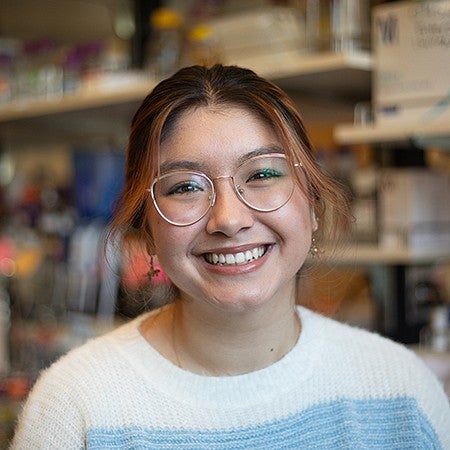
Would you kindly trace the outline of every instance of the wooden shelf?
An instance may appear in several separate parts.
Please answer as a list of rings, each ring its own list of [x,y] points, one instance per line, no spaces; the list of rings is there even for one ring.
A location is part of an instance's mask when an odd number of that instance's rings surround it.
[[[264,58],[255,58],[249,62],[249,66],[265,77],[271,79],[285,89],[301,91],[309,94],[320,95],[330,95],[351,100],[367,99],[370,94],[371,84],[372,56],[367,52],[351,53],[336,53],[330,52],[315,54],[296,52],[290,52],[275,57],[271,55]]]
[[[27,101],[16,101],[0,107],[0,136],[8,139],[28,141],[36,139],[41,140],[88,141],[92,139],[117,140],[124,141],[129,131],[129,125],[132,117],[139,104],[156,84],[150,80],[143,80],[137,81],[132,77],[129,83],[115,87],[101,87],[78,92],[58,98],[47,99],[31,99]]]
[[[449,141],[450,146],[450,121],[434,121],[427,123],[415,123],[380,125],[363,125],[357,126],[350,124],[346,124],[338,125],[334,130],[334,135],[337,142],[341,144],[361,144],[366,143],[370,144],[392,142],[403,142],[411,140],[430,142],[442,140]]]
[[[332,253],[325,250],[318,261],[334,264],[351,265],[398,265],[439,263],[441,261],[450,261],[450,249],[434,250],[426,250],[399,248],[389,249],[367,244],[360,244],[347,247]]]
[[[117,85],[98,86],[69,95],[51,99],[35,99],[16,101],[0,106],[0,137],[28,139],[35,136],[64,137],[69,139],[79,137],[89,138],[93,136],[115,137],[127,134],[129,123],[134,112],[142,100],[156,84],[155,80],[146,79],[143,74],[130,74],[129,80],[123,80]],[[248,67],[255,69],[263,76],[271,79],[284,88],[311,94],[315,93],[330,94],[341,98],[348,97],[361,100],[366,97],[370,91],[370,80],[371,60],[369,54],[340,54],[328,53],[313,55],[296,52],[276,56],[270,55],[263,59],[249,60]]]
[[[0,123],[10,122],[52,115],[57,115],[77,111],[81,111],[120,104],[124,104],[142,99],[151,90],[155,83],[144,79],[137,81],[131,77],[129,84],[122,83],[117,87],[113,86],[108,88],[99,86],[98,89],[91,88],[85,91],[81,91],[63,96],[46,99],[34,99],[13,101],[0,107]]]

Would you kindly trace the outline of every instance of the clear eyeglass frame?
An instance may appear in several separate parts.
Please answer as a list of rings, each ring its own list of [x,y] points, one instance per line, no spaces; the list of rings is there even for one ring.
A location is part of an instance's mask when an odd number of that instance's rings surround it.
[[[154,206],[160,216],[167,222],[173,225],[181,227],[192,225],[201,220],[209,211],[214,206],[216,199],[216,189],[213,183],[217,180],[231,179],[232,183],[233,189],[237,197],[240,201],[251,209],[260,212],[272,212],[278,210],[288,202],[292,196],[295,188],[295,180],[287,163],[285,154],[281,153],[270,153],[253,157],[239,165],[233,175],[225,175],[212,178],[200,171],[179,169],[180,170],[171,171],[157,177],[153,181],[150,187],[145,191],[150,192]],[[267,160],[269,159],[281,159],[286,161],[286,170],[289,175],[287,179],[289,183],[289,188],[284,196],[282,201],[271,207],[266,208],[255,206],[244,197],[242,188],[235,183],[236,175],[245,167],[262,160]],[[176,174],[186,174],[198,176],[205,180],[209,189],[208,203],[205,203],[204,207],[194,219],[183,221],[178,221],[170,219],[164,212],[158,203],[157,196],[155,191],[158,183],[167,178]],[[302,163],[295,163],[293,167],[302,167]]]

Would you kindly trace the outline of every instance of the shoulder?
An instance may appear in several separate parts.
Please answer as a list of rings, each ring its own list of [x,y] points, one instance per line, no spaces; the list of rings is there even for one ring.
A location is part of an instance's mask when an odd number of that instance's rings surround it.
[[[410,349],[403,344],[396,342],[377,333],[345,324],[302,307],[300,313],[308,334],[325,359],[327,368],[333,370],[334,377],[339,378],[349,379],[351,383],[360,382],[372,392],[377,392],[381,395],[412,396],[425,402],[434,395],[442,396],[443,388],[435,376],[420,358]]]
[[[380,364],[386,368],[390,366],[395,367],[404,364],[413,364],[420,361],[415,354],[404,345],[383,336],[375,332],[349,325],[304,308],[300,308],[300,313],[302,320],[317,340],[328,349],[329,352],[335,352],[337,357],[347,359],[352,359],[356,363],[358,359],[360,363],[375,364]],[[388,361],[389,366],[385,366]]]
[[[130,347],[137,348],[145,345],[139,338],[138,327],[141,320],[137,319],[107,334],[91,340],[67,353],[40,374],[21,411],[12,448],[83,448],[84,431],[86,426],[93,423],[94,418],[101,420],[123,396],[129,396],[133,385],[129,383],[133,358],[123,358]],[[52,436],[53,447],[48,442],[49,432]]]
[[[66,395],[71,391],[86,392],[86,388],[91,386],[100,379],[104,380],[106,376],[114,377],[115,373],[119,374],[126,369],[127,365],[121,355],[127,353],[127,348],[142,345],[138,328],[142,318],[140,317],[103,335],[96,337],[73,349],[61,357],[41,373],[36,383],[38,387],[48,386],[52,389],[63,389]]]
[[[330,396],[339,391],[342,396],[365,399],[369,398],[380,399],[402,399],[409,402],[429,420],[443,437],[450,427],[450,408],[448,399],[440,382],[419,357],[411,350],[404,345],[393,341],[376,333],[345,324],[306,309],[301,308],[300,313],[306,329],[320,354],[320,366],[327,379]]]

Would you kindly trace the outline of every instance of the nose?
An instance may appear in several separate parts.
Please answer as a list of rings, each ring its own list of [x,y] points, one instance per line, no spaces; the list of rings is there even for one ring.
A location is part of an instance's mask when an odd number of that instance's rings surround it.
[[[254,224],[253,211],[238,198],[234,188],[232,177],[220,177],[215,179],[215,201],[208,214],[208,219],[206,229],[209,234],[220,233],[230,237],[234,235],[240,230],[251,227]]]

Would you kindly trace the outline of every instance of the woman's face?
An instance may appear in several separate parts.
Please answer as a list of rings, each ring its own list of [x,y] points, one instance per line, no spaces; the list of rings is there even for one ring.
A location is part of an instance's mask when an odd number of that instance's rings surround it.
[[[189,226],[179,227],[166,222],[152,206],[150,216],[150,222],[154,238],[155,250],[162,267],[180,291],[183,298],[224,310],[245,311],[285,301],[293,302],[295,275],[304,262],[310,248],[312,229],[311,211],[307,201],[300,188],[296,186],[291,198],[283,207],[271,212],[259,212],[251,209],[237,198],[230,179],[215,180],[216,203],[201,220]],[[212,178],[233,175],[239,165],[257,151],[273,152],[274,147],[282,148],[272,129],[244,109],[230,107],[220,110],[203,107],[185,112],[178,121],[174,130],[161,146],[161,166],[192,166]],[[251,261],[237,264],[230,255],[237,255],[249,251],[259,256]],[[232,264],[212,264],[212,260],[220,253]]]

